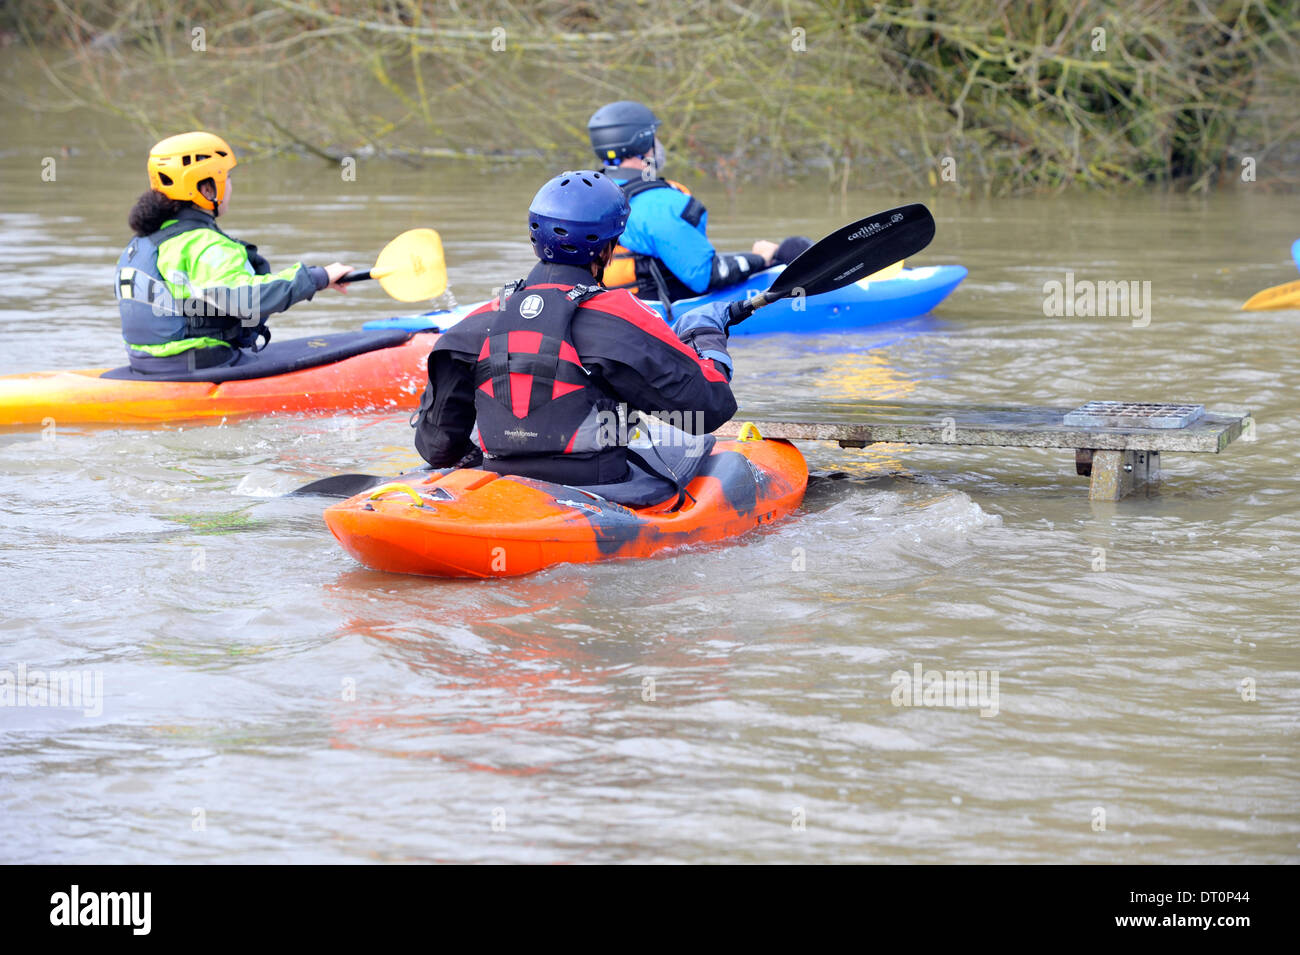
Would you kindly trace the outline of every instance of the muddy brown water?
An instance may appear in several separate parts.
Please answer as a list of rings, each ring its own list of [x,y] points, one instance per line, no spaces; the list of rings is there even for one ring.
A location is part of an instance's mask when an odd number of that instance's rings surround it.
[[[1151,195],[982,201],[837,190],[815,181],[724,189],[695,178],[719,246],[742,249],[757,236],[820,235],[853,217],[916,198],[929,202],[940,225],[935,243],[914,264],[964,263],[971,277],[932,317],[847,334],[770,336],[735,341],[736,393],[751,414],[833,399],[891,397],[930,403],[1080,404],[1089,399],[1187,400],[1255,412],[1258,437],[1217,455],[1166,455],[1160,492],[1114,504],[1090,503],[1067,451],[804,446],[812,467],[849,475],[814,487],[793,519],[742,540],[650,561],[557,569],[525,579],[470,584],[388,576],[359,567],[332,542],[315,501],[278,497],[287,488],[338,471],[394,472],[416,462],[404,414],[266,418],[206,426],[59,429],[0,435],[0,670],[86,675],[93,706],[0,706],[0,816],[6,825],[1,861],[483,861],[1282,862],[1300,858],[1296,625],[1300,531],[1296,491],[1300,312],[1239,313],[1251,292],[1298,278],[1286,250],[1298,232],[1293,201],[1245,188],[1208,198]],[[148,143],[95,116],[34,116],[5,104],[0,172],[0,373],[122,363],[110,280]],[[228,229],[259,244],[275,265],[340,259],[360,267],[397,231],[426,224],[442,231],[455,296],[469,302],[528,268],[523,213],[544,169],[406,165],[361,158],[354,181],[312,158],[242,163]],[[1070,273],[1078,280],[1151,282],[1150,319],[1045,316],[1043,285]],[[403,310],[372,287],[325,295],[273,321],[280,337],[340,330]],[[899,705],[900,677],[926,671],[975,671],[987,679],[985,706]]]

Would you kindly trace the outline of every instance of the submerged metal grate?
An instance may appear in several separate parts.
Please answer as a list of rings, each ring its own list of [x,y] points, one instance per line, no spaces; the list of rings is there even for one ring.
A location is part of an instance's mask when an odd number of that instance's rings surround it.
[[[1169,429],[1182,428],[1192,423],[1202,416],[1205,410],[1203,405],[1162,403],[1105,401],[1092,401],[1065,415],[1063,421],[1064,426]]]

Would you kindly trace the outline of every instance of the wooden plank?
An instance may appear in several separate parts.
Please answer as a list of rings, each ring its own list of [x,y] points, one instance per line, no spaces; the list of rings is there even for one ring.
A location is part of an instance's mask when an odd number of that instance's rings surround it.
[[[883,402],[817,404],[773,414],[747,416],[743,411],[716,432],[719,436],[734,437],[742,425],[751,420],[764,437],[797,440],[835,441],[848,446],[860,447],[880,442],[966,446],[1026,447],[1134,451],[1217,453],[1240,436],[1249,411],[1210,411],[1186,428],[1174,429],[1067,427],[1062,420],[1073,408],[931,405]]]

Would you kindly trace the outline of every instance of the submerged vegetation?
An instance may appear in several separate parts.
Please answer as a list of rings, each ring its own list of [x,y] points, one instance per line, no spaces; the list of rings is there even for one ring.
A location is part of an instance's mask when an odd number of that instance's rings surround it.
[[[19,93],[33,109],[87,106],[115,112],[156,137],[184,127],[213,128],[245,148],[301,150],[338,160],[348,156],[539,158],[553,163],[579,161],[585,154],[585,121],[597,105],[615,98],[642,98],[658,111],[675,162],[688,161],[726,182],[821,167],[838,189],[869,184],[1007,193],[1085,185],[1176,184],[1196,189],[1246,177],[1293,186],[1300,115],[1300,29],[1294,0],[952,0],[929,3],[785,0],[747,4],[693,0],[585,2],[282,0],[174,5],[163,0],[27,0],[0,11],[0,29],[32,50],[37,67]]]

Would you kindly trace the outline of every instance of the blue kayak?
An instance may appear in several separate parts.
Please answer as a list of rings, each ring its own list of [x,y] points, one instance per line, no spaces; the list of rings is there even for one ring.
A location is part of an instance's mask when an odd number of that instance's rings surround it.
[[[763,307],[742,323],[731,328],[731,336],[783,332],[817,332],[834,331],[914,318],[929,313],[962,282],[969,272],[964,266],[946,265],[905,269],[897,277],[872,282],[860,281],[835,291],[802,299],[788,298]],[[720,291],[695,298],[676,301],[672,304],[673,314],[679,316],[693,308],[719,301],[729,301],[765,291],[784,267],[775,267],[755,274],[747,281]],[[660,302],[646,302],[665,316],[665,310]]]
[[[479,302],[467,305],[458,305],[450,309],[441,309],[419,314],[372,320],[363,324],[362,329],[367,330],[398,329],[410,331],[424,331],[428,330],[445,331],[485,303]]]
[[[759,334],[777,332],[818,332],[842,330],[917,317],[929,313],[962,282],[969,272],[964,266],[945,265],[919,268],[904,268],[897,277],[871,282],[859,281],[836,291],[803,299],[786,299],[764,307],[744,322],[732,328],[731,335]],[[444,310],[366,322],[363,329],[445,330],[484,303],[476,303]],[[767,290],[783,268],[779,266],[755,274],[744,282],[710,294],[672,303],[673,313],[678,316],[693,308],[719,301],[731,301]],[[660,302],[648,301],[649,305],[666,317],[666,310]]]

